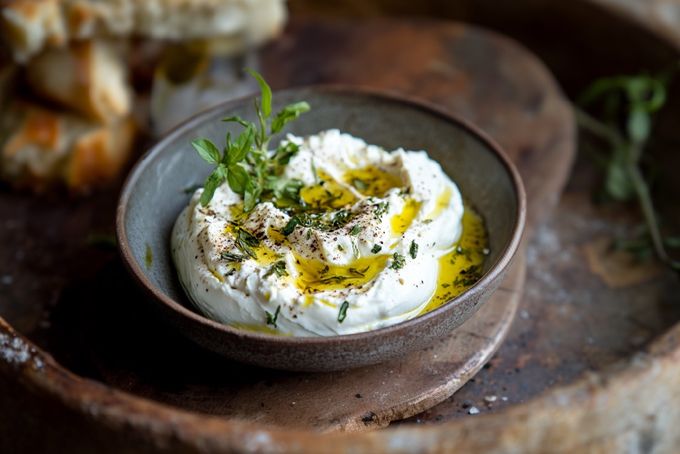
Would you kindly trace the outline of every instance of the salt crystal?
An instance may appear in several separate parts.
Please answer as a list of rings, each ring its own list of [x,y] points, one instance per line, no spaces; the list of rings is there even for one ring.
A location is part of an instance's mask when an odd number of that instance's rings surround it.
[[[480,411],[477,407],[473,406],[468,410],[468,414],[473,415],[479,414],[480,412]]]
[[[11,338],[4,334],[0,334],[0,358],[8,362],[19,366],[29,360],[31,356],[27,345],[20,339],[16,337]]]
[[[495,402],[497,400],[497,396],[493,395],[488,395],[484,397],[484,399],[485,401],[490,403],[491,402]]]

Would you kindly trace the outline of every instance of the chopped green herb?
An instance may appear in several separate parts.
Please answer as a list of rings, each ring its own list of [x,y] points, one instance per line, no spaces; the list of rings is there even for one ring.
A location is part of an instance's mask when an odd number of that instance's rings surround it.
[[[241,227],[236,227],[237,230],[235,242],[236,247],[245,255],[253,259],[257,258],[256,254],[252,248],[258,246],[260,242],[254,235]]]
[[[423,222],[425,224],[431,224],[429,223],[433,222],[433,220],[428,218],[429,219],[424,219]]]
[[[390,266],[391,269],[397,270],[403,268],[405,264],[405,257],[397,252],[396,251],[393,255],[393,260],[391,265]]]
[[[335,213],[332,219],[331,224],[332,228],[338,228],[344,225],[349,221],[351,216],[349,211],[342,209]]]
[[[286,269],[286,261],[281,260],[274,263],[267,271],[264,276],[265,278],[272,274],[276,274],[277,277],[281,277],[288,276],[288,273]]]
[[[374,206],[374,213],[376,217],[376,218],[380,219],[381,216],[386,213],[389,207],[389,202],[382,202],[375,205]]]
[[[245,256],[244,255],[227,252],[222,252],[221,257],[222,259],[228,262],[241,262],[245,260]]]
[[[382,249],[382,246],[378,244],[376,244],[372,247],[371,252],[375,254],[379,253]]]
[[[480,279],[481,275],[481,267],[477,265],[473,265],[465,269],[461,270],[460,274],[457,276],[453,283],[456,286],[462,286],[467,287],[472,285]]]
[[[282,231],[282,235],[286,236],[290,235],[301,222],[300,218],[297,216],[293,216],[284,227]]]
[[[321,279],[319,282],[323,284],[337,283],[341,283],[351,278],[349,276],[335,275],[337,276],[332,276],[325,278]]]
[[[359,234],[361,232],[362,228],[360,225],[356,224],[352,227],[352,228],[349,233],[350,235],[355,236]]]
[[[348,269],[349,273],[357,277],[365,277],[365,273],[369,268],[367,265],[367,267],[361,270],[351,267]]]
[[[414,259],[416,258],[418,251],[418,244],[414,241],[412,241],[410,247],[409,251],[409,255]]]
[[[269,312],[265,310],[266,317],[266,321],[267,325],[272,325],[275,329],[277,326],[277,322],[278,316],[280,312],[281,306],[279,305],[273,315]]]
[[[349,306],[349,304],[347,301],[343,301],[343,302],[340,307],[338,317],[337,319],[339,323],[341,323],[345,320]]]

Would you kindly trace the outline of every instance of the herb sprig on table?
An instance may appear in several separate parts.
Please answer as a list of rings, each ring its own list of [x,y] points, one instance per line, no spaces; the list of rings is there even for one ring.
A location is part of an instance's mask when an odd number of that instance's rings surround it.
[[[680,261],[672,259],[666,248],[680,246],[680,237],[663,237],[648,184],[642,169],[644,153],[650,137],[654,115],[662,108],[666,101],[670,74],[665,73],[657,75],[645,74],[604,78],[597,80],[584,92],[579,101],[580,106],[587,108],[599,107],[600,114],[596,117],[579,108],[575,109],[579,126],[598,139],[604,147],[595,149],[597,162],[602,165],[604,172],[604,181],[602,193],[608,199],[620,202],[637,201],[645,221],[643,235],[634,240],[617,240],[616,245],[640,256],[647,252],[653,251],[660,261],[676,271],[680,271]]]
[[[198,138],[191,143],[202,159],[216,166],[205,181],[200,201],[203,206],[207,206],[212,199],[217,188],[226,182],[233,191],[244,198],[244,212],[250,212],[262,199],[272,199],[281,203],[298,203],[302,182],[296,179],[287,179],[281,176],[285,167],[298,150],[298,146],[289,142],[282,143],[272,153],[267,149],[272,136],[280,132],[290,122],[298,118],[301,114],[310,110],[309,104],[303,101],[288,105],[276,114],[272,116],[272,90],[260,74],[252,70],[246,71],[256,79],[260,87],[260,99],[254,100],[257,122],[249,122],[237,116],[227,117],[222,121],[240,124],[243,129],[239,135],[233,138],[227,133],[224,146],[220,149],[210,139]]]

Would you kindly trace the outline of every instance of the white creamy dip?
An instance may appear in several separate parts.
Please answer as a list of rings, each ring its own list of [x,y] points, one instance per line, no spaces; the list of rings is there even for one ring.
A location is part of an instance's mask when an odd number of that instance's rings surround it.
[[[203,189],[198,189],[177,220],[172,233],[172,252],[181,282],[192,301],[209,318],[233,326],[296,336],[326,336],[362,332],[394,324],[420,315],[437,290],[441,256],[451,252],[461,236],[464,207],[459,189],[424,151],[388,151],[335,129],[304,138],[289,135],[286,140],[299,145],[299,150],[285,168],[284,177],[300,179],[305,184],[300,194],[311,212],[324,211],[311,221],[298,223],[286,236],[284,232],[295,214],[268,201],[258,203],[251,212],[243,214],[241,197],[225,184],[219,187],[209,205],[204,207],[198,202]],[[237,262],[229,258],[240,253],[236,241],[241,229],[258,238],[259,244],[252,248],[256,256]]]

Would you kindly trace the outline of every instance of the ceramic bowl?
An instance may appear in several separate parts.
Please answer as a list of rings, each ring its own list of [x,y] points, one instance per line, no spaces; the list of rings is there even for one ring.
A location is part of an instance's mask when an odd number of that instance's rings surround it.
[[[275,110],[293,101],[307,100],[313,109],[285,130],[298,135],[310,135],[327,129],[336,128],[389,150],[398,148],[426,150],[458,185],[463,195],[484,217],[488,231],[491,251],[482,278],[468,290],[432,312],[392,326],[358,334],[327,337],[285,337],[236,329],[206,318],[193,307],[180,285],[170,252],[171,229],[179,213],[190,202],[187,188],[203,181],[210,169],[197,155],[189,144],[195,137],[207,137],[218,143],[222,143],[228,125],[219,120],[234,114],[253,121],[252,98],[225,103],[188,120],[155,145],[133,168],[123,188],[117,209],[117,237],[122,258],[134,277],[148,293],[159,315],[189,338],[204,347],[232,359],[269,368],[305,371],[333,371],[379,363],[424,347],[445,336],[464,322],[486,301],[499,285],[519,245],[525,218],[525,197],[521,181],[515,168],[495,143],[469,123],[420,102],[355,88],[333,87],[311,87],[275,92]]]

